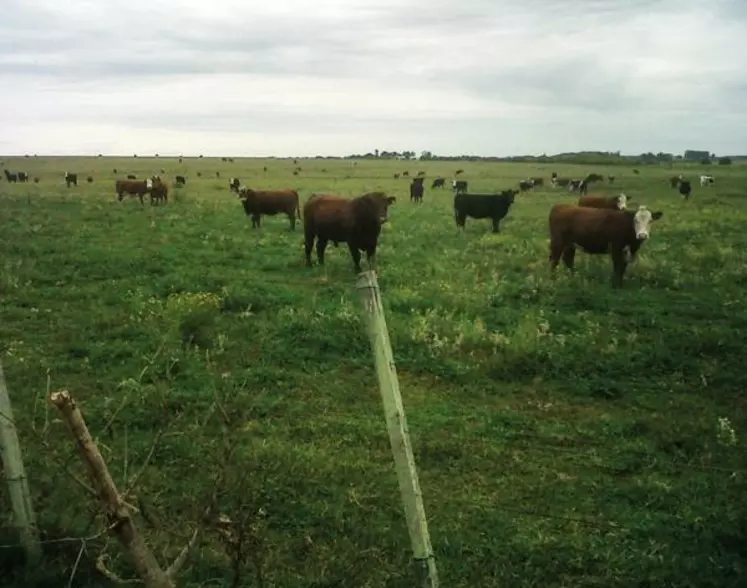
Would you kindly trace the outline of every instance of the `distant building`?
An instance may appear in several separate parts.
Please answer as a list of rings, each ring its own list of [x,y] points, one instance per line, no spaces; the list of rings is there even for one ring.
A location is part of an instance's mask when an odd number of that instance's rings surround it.
[[[684,154],[684,159],[687,161],[700,161],[704,159],[710,159],[710,151],[692,150],[686,150]]]

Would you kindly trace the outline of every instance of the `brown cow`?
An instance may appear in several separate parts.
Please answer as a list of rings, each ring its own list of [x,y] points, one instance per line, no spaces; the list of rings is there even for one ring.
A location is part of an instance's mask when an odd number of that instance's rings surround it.
[[[266,215],[273,216],[280,213],[286,214],[290,221],[290,229],[295,231],[296,218],[300,219],[300,208],[298,192],[294,190],[258,191],[247,188],[241,188],[239,193],[246,215],[252,217],[252,228],[259,228],[261,216]]]
[[[115,186],[119,201],[122,201],[124,194],[127,193],[134,197],[134,196],[138,196],[142,205],[144,205],[144,195],[150,192],[153,187],[153,180],[149,178],[145,180],[116,180]]]
[[[158,203],[168,203],[168,185],[162,181],[159,176],[153,176],[151,179],[152,183],[152,187],[150,191],[151,205]]]
[[[639,206],[636,212],[583,207],[559,203],[552,207],[549,216],[551,274],[554,280],[557,266],[562,256],[565,265],[573,272],[576,245],[590,255],[610,253],[613,264],[613,287],[620,287],[628,262],[625,253],[629,250],[630,262],[634,261],[637,252],[643,243],[650,235],[650,223],[662,217],[662,212],[651,212],[644,206]]]
[[[376,250],[381,227],[388,219],[388,208],[397,201],[395,197],[388,197],[384,192],[371,192],[352,199],[347,199],[340,196],[328,194],[313,194],[305,204],[304,211],[305,252],[307,266],[312,267],[311,254],[315,238],[318,263],[324,265],[324,253],[328,242],[332,241],[335,246],[341,242],[347,243],[353,260],[356,273],[361,271],[360,261],[361,257],[360,251],[365,251],[370,269],[374,267]]]
[[[581,196],[578,201],[578,206],[587,207],[608,209],[619,210],[625,210],[627,206],[627,196],[623,193],[621,193],[616,196],[606,196],[594,194]]]

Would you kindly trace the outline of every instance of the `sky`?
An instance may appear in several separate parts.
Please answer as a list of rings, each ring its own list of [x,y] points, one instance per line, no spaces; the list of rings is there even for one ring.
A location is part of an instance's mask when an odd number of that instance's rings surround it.
[[[747,71],[742,64],[747,48],[747,0],[313,0],[3,0],[0,22],[0,148],[2,154],[108,155],[303,156],[352,154],[383,150],[502,156],[592,150],[637,153],[702,149],[721,155],[747,153]]]

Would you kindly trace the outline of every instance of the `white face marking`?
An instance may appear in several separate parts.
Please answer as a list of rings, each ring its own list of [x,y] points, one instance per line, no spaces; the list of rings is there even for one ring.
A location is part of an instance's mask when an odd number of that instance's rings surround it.
[[[637,239],[644,240],[650,237],[650,224],[652,220],[652,214],[645,206],[641,205],[636,212],[634,218],[634,228]]]
[[[68,172],[65,172],[65,179],[69,178],[68,177]]]
[[[152,179],[148,178],[147,180],[146,178],[146,188],[148,189],[152,189],[153,185],[152,183]]]
[[[618,196],[617,201],[617,206],[619,210],[625,210],[627,206],[627,197],[624,193],[620,193]]]

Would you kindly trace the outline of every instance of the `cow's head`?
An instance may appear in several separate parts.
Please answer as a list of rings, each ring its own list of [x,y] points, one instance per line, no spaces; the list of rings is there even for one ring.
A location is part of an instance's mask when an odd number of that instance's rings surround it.
[[[617,197],[617,208],[620,210],[625,210],[627,207],[627,197],[624,193],[620,193]]]
[[[151,190],[153,187],[153,182],[152,178],[147,178],[145,181],[146,188],[147,190]]]
[[[67,173],[69,172],[65,172],[65,176],[64,174],[65,179],[68,179],[69,174]]]
[[[650,223],[661,218],[664,214],[660,211],[654,212],[649,211],[645,205],[640,205],[635,213],[633,220],[635,234],[637,239],[642,241],[648,239],[650,235]]]
[[[363,195],[361,198],[367,201],[368,206],[372,207],[381,225],[382,225],[388,221],[388,208],[396,202],[396,198],[392,196],[388,196],[383,192],[372,192]]]
[[[506,197],[509,202],[512,203],[515,201],[515,196],[519,194],[519,190],[509,189],[501,192],[501,196],[502,196]]]

